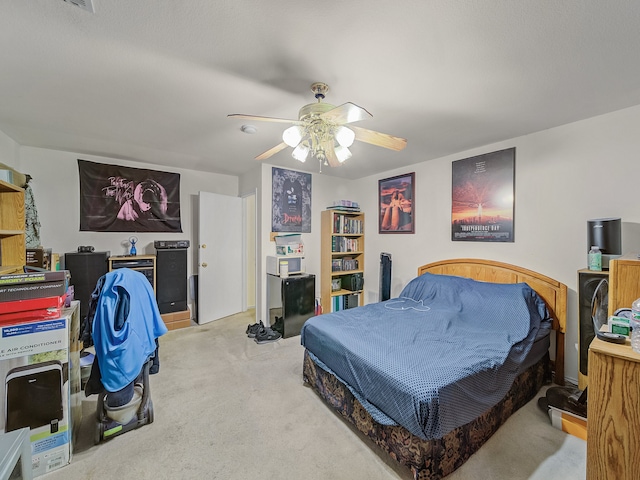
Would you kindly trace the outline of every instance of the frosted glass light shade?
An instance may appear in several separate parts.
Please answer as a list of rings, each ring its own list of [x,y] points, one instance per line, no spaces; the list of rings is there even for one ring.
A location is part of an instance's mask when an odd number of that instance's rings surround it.
[[[336,141],[343,147],[350,147],[353,143],[355,139],[355,132],[348,128],[343,126],[341,126],[336,129],[335,136]]]
[[[299,125],[295,125],[288,128],[283,132],[282,137],[283,141],[290,147],[295,147],[299,145],[303,137],[303,129]]]
[[[352,154],[348,148],[340,145],[338,145],[335,149],[335,153],[337,158],[340,163],[342,163],[348,159],[351,158]]]
[[[307,158],[309,152],[309,148],[306,144],[301,143],[296,146],[292,153],[292,157],[301,162],[305,162]]]

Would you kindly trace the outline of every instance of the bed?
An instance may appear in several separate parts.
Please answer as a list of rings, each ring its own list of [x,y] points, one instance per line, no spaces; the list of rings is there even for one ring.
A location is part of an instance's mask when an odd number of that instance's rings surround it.
[[[310,318],[303,327],[300,338],[304,348],[303,379],[321,398],[396,461],[410,469],[415,479],[437,479],[452,473],[486,442],[511,415],[535,396],[541,387],[551,379],[553,366],[556,383],[563,384],[564,346],[567,287],[560,282],[530,270],[499,262],[476,259],[454,259],[432,263],[419,267],[418,276],[405,287],[399,297],[375,304]],[[555,330],[555,362],[550,361],[551,330]]]

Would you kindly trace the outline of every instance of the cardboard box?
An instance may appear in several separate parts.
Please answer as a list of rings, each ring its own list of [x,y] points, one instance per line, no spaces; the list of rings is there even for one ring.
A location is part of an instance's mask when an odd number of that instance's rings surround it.
[[[81,421],[80,343],[79,338],[80,321],[79,302],[73,302],[70,308],[63,310],[59,318],[16,323],[0,326],[0,412],[0,432],[7,433],[28,427],[31,446],[31,459],[33,476],[39,476],[67,465],[71,459],[73,446]]]
[[[26,249],[26,265],[29,267],[33,267],[42,268],[48,270],[52,270],[51,265],[52,249],[46,249],[41,247],[39,248],[30,248]]]
[[[68,287],[70,275],[67,270],[52,272],[36,272],[0,275],[0,302],[35,299],[48,297],[65,296]]]
[[[569,412],[550,406],[549,409],[549,415],[553,426],[567,433],[587,441],[587,419]]]
[[[12,170],[0,169],[0,180],[4,181],[8,183],[13,183],[13,174]]]
[[[284,235],[279,235],[275,237],[276,249],[276,254],[281,256],[294,255],[304,255],[304,248],[301,237],[301,234],[286,234]]]

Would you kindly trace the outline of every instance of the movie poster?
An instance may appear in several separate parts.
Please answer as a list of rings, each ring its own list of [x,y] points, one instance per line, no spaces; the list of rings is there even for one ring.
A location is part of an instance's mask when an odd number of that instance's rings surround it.
[[[113,232],[182,232],[180,216],[180,174],[97,163],[78,159],[80,186],[80,231]]]
[[[288,232],[307,233],[311,232],[311,174],[273,167],[272,172],[272,232]]]
[[[452,162],[452,241],[514,242],[514,200],[515,168],[515,147],[504,150]]]

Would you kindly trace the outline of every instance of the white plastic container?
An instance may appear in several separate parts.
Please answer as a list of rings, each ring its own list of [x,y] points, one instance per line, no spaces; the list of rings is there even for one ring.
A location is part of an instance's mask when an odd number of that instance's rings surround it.
[[[588,269],[592,271],[602,271],[602,254],[598,246],[592,246],[588,254]]]
[[[631,333],[630,337],[632,350],[635,352],[640,353],[640,298],[634,301],[632,305],[632,312],[630,322]]]

